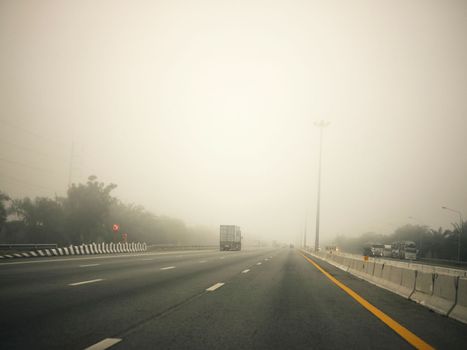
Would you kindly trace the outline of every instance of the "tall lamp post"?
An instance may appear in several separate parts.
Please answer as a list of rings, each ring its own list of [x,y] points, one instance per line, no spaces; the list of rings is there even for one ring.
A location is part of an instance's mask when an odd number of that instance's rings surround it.
[[[320,129],[320,137],[319,156],[318,179],[317,203],[316,224],[315,247],[315,251],[319,251],[319,239],[320,217],[320,202],[321,180],[321,175],[322,153],[323,130],[323,129],[330,124],[329,123],[322,120],[318,122],[314,125]]]
[[[460,262],[461,235],[462,235],[463,231],[463,219],[462,214],[459,210],[453,209],[443,206],[442,205],[442,209],[457,213],[459,215],[460,221],[459,231],[458,240],[458,248],[457,261]]]

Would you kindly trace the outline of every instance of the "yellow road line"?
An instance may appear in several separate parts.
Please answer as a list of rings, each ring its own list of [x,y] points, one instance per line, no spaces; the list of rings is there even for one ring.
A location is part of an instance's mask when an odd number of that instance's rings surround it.
[[[353,298],[365,308],[378,318],[410,344],[417,349],[424,349],[422,350],[434,349],[433,347],[425,342],[413,333],[406,328],[401,325],[383,312],[371,304],[366,300],[358,294],[348,287],[339,281],[331,275],[315,262],[301,253],[304,258],[313,265],[329,279]]]

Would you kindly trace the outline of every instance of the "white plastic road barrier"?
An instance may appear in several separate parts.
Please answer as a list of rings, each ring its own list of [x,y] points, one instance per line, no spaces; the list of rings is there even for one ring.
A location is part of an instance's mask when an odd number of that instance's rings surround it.
[[[459,278],[458,283],[457,295],[457,299],[456,304],[452,310],[449,314],[449,318],[450,317],[464,323],[467,323],[467,278]]]
[[[410,299],[419,303],[423,305],[427,305],[427,303],[431,297],[433,293],[433,273],[428,273],[417,271],[415,290],[413,294],[411,295]]]
[[[457,289],[458,277],[454,276],[442,275],[434,274],[433,294],[427,302],[427,306],[431,309],[441,314],[446,315],[452,310],[456,302],[456,293]]]

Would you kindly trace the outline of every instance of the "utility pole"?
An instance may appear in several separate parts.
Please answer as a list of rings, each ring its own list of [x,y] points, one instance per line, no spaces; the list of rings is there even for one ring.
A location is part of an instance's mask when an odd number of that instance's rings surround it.
[[[461,236],[463,233],[463,219],[461,211],[443,206],[442,209],[457,213],[459,215],[460,221],[459,231],[458,238],[458,246],[457,257],[457,261],[460,262],[461,241]]]
[[[319,239],[320,217],[320,203],[321,181],[321,175],[322,153],[323,130],[329,123],[322,120],[319,122],[315,123],[315,127],[316,126],[320,128],[320,137],[319,156],[318,179],[317,203],[316,224],[315,247],[315,251],[319,251]]]

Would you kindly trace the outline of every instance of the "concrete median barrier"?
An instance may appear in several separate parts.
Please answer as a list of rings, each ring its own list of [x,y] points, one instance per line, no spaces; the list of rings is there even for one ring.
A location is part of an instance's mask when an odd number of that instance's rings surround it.
[[[427,306],[431,309],[441,314],[446,315],[452,310],[456,302],[456,297],[458,278],[457,276],[453,276],[434,274],[433,277],[433,293],[431,297],[427,300]]]
[[[375,264],[374,262],[366,261],[364,264],[364,273],[368,276],[373,276],[374,268],[375,268]]]
[[[449,314],[449,318],[450,317],[464,323],[467,323],[467,278],[459,278],[457,287],[457,298],[455,306]]]
[[[401,283],[399,287],[395,290],[396,293],[404,297],[409,299],[413,292],[414,292],[415,288],[416,277],[417,271],[408,269],[401,269]]]
[[[433,293],[433,274],[424,272],[417,271],[415,289],[413,293],[410,298],[412,300],[423,305],[427,305]]]

